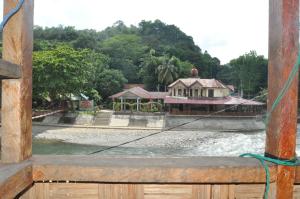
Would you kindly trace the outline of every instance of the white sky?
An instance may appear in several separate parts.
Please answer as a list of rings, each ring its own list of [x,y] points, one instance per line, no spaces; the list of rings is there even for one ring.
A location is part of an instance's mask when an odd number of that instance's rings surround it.
[[[152,20],[159,19],[168,24],[173,24],[177,26],[188,35],[192,36],[195,42],[203,51],[207,50],[211,55],[219,58],[223,64],[251,50],[256,50],[258,54],[261,54],[267,57],[268,35],[268,0],[35,0],[35,25],[46,26],[68,25],[74,26],[78,29],[92,29],[101,30],[111,25],[118,20],[124,21],[126,25],[132,24],[136,25],[142,20]]]

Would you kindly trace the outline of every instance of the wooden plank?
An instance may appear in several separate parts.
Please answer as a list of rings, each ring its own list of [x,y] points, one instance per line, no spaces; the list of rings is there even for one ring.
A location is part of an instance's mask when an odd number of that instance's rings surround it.
[[[0,59],[0,79],[16,79],[21,78],[21,70],[20,66],[9,62],[4,60]]]
[[[229,185],[222,185],[214,184],[216,185],[212,185],[212,199],[228,199],[229,197]]]
[[[144,186],[140,184],[141,185],[135,184],[100,184],[98,185],[99,191],[99,199],[143,199],[144,197]]]
[[[192,198],[199,199],[211,199],[211,185],[207,184],[203,185],[192,185]]]
[[[35,183],[34,188],[35,186],[35,195],[36,193],[35,197],[38,199],[49,199],[49,183]]]
[[[34,184],[33,186],[29,188],[26,192],[19,197],[21,199],[36,199],[37,197],[36,196],[35,189],[36,191]]]
[[[33,0],[25,0],[24,4],[17,14],[12,17],[5,26],[3,33],[3,59],[10,62],[21,66],[22,74],[21,79],[13,80],[3,80],[2,83],[2,133],[2,153],[1,157],[3,162],[11,163],[15,162],[19,162],[30,157],[32,153],[32,119],[31,121],[32,113],[32,60],[33,38]],[[15,7],[18,1],[4,0],[4,14],[8,13],[11,9]]]
[[[125,199],[162,198],[174,198],[211,199],[222,198],[235,199],[263,199],[265,184],[221,184],[216,185],[205,184],[193,185],[183,184],[179,185],[163,184],[112,184],[96,183],[92,184],[80,183],[34,183],[36,184],[19,198],[24,199],[38,199],[61,198],[88,198],[111,199],[116,199],[120,198]],[[300,199],[300,185],[294,185],[294,199]],[[272,183],[268,198],[275,198],[273,190],[276,183]],[[98,196],[96,196],[96,192],[98,192]]]
[[[270,13],[269,11],[269,46],[268,87],[268,111],[270,112],[273,103],[284,86],[293,67],[297,61],[298,53],[299,31],[299,0],[273,0],[269,2]],[[266,155],[277,158],[290,159],[295,157],[297,122],[298,81],[298,73],[297,73],[284,97],[275,109],[270,115],[267,131],[266,148]],[[290,167],[278,166],[276,192],[277,198],[291,199],[293,195],[293,187],[295,175],[295,167]]]
[[[255,159],[234,157],[227,158],[209,157],[166,158],[123,157],[95,156],[33,156],[33,177],[35,181],[45,181],[49,180],[58,181],[83,181],[94,182],[141,183],[265,183],[265,173],[259,162]],[[270,166],[271,178],[271,182],[275,181],[274,175],[276,172],[276,167]]]
[[[258,184],[254,185],[250,184],[244,184],[242,185],[235,185],[234,192],[234,198],[237,199],[250,199],[252,198],[263,199],[264,194],[265,190],[265,185],[263,184]]]
[[[9,198],[7,199],[13,198],[33,183],[32,176],[32,167],[30,163],[31,162],[24,162],[20,164],[0,164],[0,193],[1,199],[4,199]]]
[[[228,199],[236,199],[235,196],[235,185],[233,184],[229,184],[228,189]]]
[[[300,199],[300,185],[295,185],[294,188],[294,199]]]
[[[98,199],[98,185],[96,184],[76,183],[50,183],[49,186],[49,199],[94,199]]]
[[[169,199],[192,199],[193,197],[193,186],[191,185],[144,185],[144,198],[147,199],[162,199],[160,198]]]

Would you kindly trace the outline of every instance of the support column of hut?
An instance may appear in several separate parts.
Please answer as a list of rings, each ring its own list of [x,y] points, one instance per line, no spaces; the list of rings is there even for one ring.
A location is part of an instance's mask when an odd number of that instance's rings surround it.
[[[297,126],[297,110],[298,88],[298,72],[293,79],[289,88],[276,108],[272,111],[272,105],[277,98],[280,92],[288,80],[290,74],[294,66],[297,62],[299,37],[299,0],[271,0],[269,3],[269,54],[268,77],[268,111],[270,115],[267,128],[267,133],[265,155],[277,159],[291,159],[295,157]],[[295,174],[295,167],[278,166],[277,172],[276,191],[276,199],[292,199],[293,197]]]
[[[19,162],[29,158],[32,154],[32,61],[33,39],[33,0],[25,0],[20,10],[9,20],[4,29],[3,34],[3,49],[2,58],[5,60],[14,64],[20,65],[22,73],[20,79],[8,79],[2,81],[2,108],[1,112],[2,132],[2,152],[1,156],[2,162],[12,163],[13,162]],[[4,0],[4,16],[18,5],[18,1]]]

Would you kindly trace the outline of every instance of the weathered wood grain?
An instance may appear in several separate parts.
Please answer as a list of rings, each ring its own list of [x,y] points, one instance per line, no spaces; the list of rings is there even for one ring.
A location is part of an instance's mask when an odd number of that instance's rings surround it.
[[[21,70],[20,66],[6,61],[1,59],[0,60],[0,79],[17,79],[21,77]]]
[[[99,199],[143,199],[144,197],[144,186],[141,184],[99,184],[98,187]]]
[[[138,183],[229,183],[261,183],[265,182],[265,173],[258,160],[248,158],[219,158],[215,157],[205,158],[198,157],[184,158],[143,158],[129,157],[89,156],[33,156],[33,179],[36,181],[45,181],[49,180],[58,181],[80,181],[95,182]],[[276,172],[276,167],[270,165],[271,181],[276,181],[273,176]]]
[[[13,198],[33,183],[32,176],[32,167],[30,162],[22,162],[24,163],[16,164],[0,164],[0,198],[3,199],[9,199]]]
[[[88,198],[93,199],[164,199],[223,199],[221,198],[230,199],[263,199],[264,191],[264,184],[212,184],[214,185],[206,184],[128,184],[84,183],[58,183],[54,182],[52,183],[35,183],[33,187],[21,196],[21,199],[76,199],[84,199]],[[300,197],[299,185],[295,185],[295,199]],[[271,190],[269,197],[271,199],[275,198]],[[277,183],[272,183],[271,186],[272,187]]]
[[[11,163],[15,162],[19,162],[30,157],[32,152],[32,123],[31,119],[32,111],[32,60],[33,38],[33,0],[25,0],[24,4],[17,14],[10,19],[4,29],[3,34],[3,59],[10,62],[21,66],[22,75],[21,79],[11,80],[3,80],[2,83],[2,133],[2,153],[1,157],[3,162]],[[13,8],[17,5],[17,1],[5,0],[4,3],[4,14],[8,13]]]
[[[201,199],[210,199],[211,197],[211,185],[209,184],[204,184],[200,185],[192,185],[192,198]]]
[[[144,198],[147,199],[158,199],[162,198],[169,199],[191,199],[193,198],[193,194],[192,185],[161,185],[157,184],[159,185],[144,185]]]
[[[64,199],[68,198],[73,199],[81,198],[92,199],[98,199],[98,184],[94,184],[78,183],[80,184],[74,183],[50,183],[49,186],[49,198],[52,199]]]
[[[212,185],[212,198],[215,199],[228,199],[229,197],[229,185],[224,185],[214,184],[216,185]]]
[[[264,195],[265,189],[265,185],[261,184],[254,185],[250,184],[252,185],[246,184],[242,184],[244,185],[234,185],[234,198],[239,199],[245,199],[256,198],[260,198],[262,199]]]
[[[269,3],[270,12],[269,13],[269,54],[268,77],[268,111],[272,111],[272,105],[287,81],[290,73],[297,60],[298,55],[299,31],[299,0],[271,0]],[[297,122],[298,82],[298,71],[288,90],[277,107],[271,112],[267,130],[266,149],[266,153],[272,157],[276,157],[286,159],[290,159],[295,157]],[[291,199],[293,194],[293,187],[295,175],[295,167],[278,166],[277,179],[277,186],[276,198],[281,199]]]

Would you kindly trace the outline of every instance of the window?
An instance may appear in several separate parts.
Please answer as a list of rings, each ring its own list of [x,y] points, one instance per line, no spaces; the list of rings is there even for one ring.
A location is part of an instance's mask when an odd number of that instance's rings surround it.
[[[173,92],[173,96],[176,96],[176,89],[174,89]]]
[[[213,89],[209,89],[208,92],[208,97],[214,97],[214,90]]]
[[[193,91],[194,90],[190,89],[190,97],[194,96],[193,95]]]
[[[184,96],[187,96],[187,91],[188,90],[184,89]]]
[[[182,89],[178,89],[178,96],[182,96]]]
[[[195,91],[194,96],[197,97],[198,97],[198,89],[195,89]]]

